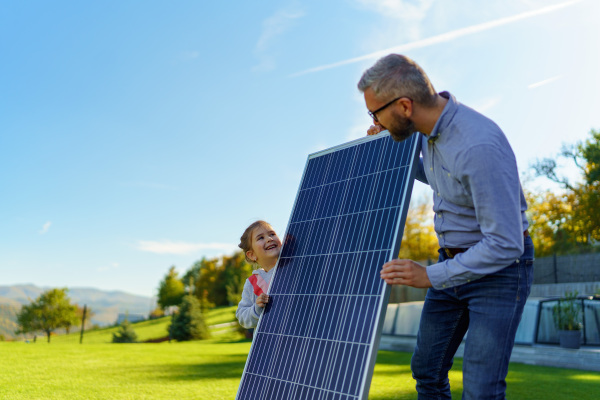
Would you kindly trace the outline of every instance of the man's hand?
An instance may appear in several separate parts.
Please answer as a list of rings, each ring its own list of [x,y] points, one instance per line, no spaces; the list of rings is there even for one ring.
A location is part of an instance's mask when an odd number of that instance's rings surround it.
[[[263,293],[257,297],[256,301],[256,305],[261,308],[264,308],[268,302],[269,301],[269,297],[267,294]]]
[[[380,125],[378,124],[374,124],[376,125],[371,125],[367,131],[367,135],[375,135],[379,133],[385,129]]]
[[[424,288],[433,287],[427,275],[426,268],[411,260],[401,259],[395,259],[384,264],[381,271],[381,278],[384,279],[387,284],[394,285],[404,285],[419,288]]]

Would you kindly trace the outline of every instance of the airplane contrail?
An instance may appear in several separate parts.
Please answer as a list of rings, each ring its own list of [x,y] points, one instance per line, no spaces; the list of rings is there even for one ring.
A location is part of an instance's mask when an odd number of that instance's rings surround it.
[[[450,41],[460,37],[469,35],[491,29],[500,26],[554,11],[571,6],[584,0],[572,0],[566,2],[515,15],[452,31],[428,38],[385,49],[357,57],[304,70],[290,75],[290,77],[294,77],[317,72],[359,62],[366,60],[379,58],[391,53],[400,53],[441,43]]]

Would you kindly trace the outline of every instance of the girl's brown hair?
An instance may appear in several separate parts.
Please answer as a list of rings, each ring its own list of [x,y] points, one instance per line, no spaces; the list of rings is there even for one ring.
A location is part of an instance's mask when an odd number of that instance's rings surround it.
[[[244,232],[240,238],[240,242],[237,246],[242,249],[244,253],[245,258],[248,263],[255,264],[256,262],[248,258],[249,257],[245,254],[252,249],[252,235],[254,230],[260,226],[264,227],[268,229],[272,229],[271,225],[265,221],[261,220],[258,220],[249,225]]]

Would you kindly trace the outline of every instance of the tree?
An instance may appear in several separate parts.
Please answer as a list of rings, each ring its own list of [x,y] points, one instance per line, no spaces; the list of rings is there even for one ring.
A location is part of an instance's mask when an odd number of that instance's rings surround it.
[[[175,306],[181,303],[182,299],[185,294],[185,287],[183,282],[178,278],[178,274],[174,266],[171,266],[163,281],[160,282],[158,293],[158,298],[157,302],[163,310],[170,306]]]
[[[154,319],[161,318],[165,316],[164,312],[160,307],[156,307],[149,315],[149,319]]]
[[[401,246],[399,254],[399,258],[410,259],[420,261],[432,259],[437,260],[438,241],[434,231],[432,206],[428,196],[424,195],[419,201],[411,201],[407,215]]]
[[[197,270],[197,277],[195,281],[195,293],[200,302],[202,309],[205,310],[213,307],[217,305],[223,305],[227,304],[226,299],[226,291],[221,278],[221,269],[219,268],[220,260],[218,259],[208,259],[204,258],[193,265],[192,269]]]
[[[51,333],[60,328],[70,327],[77,318],[77,307],[71,304],[67,295],[68,289],[52,289],[42,293],[36,300],[28,305],[23,306],[17,316],[19,327],[18,333],[26,333],[39,331],[43,331],[47,336],[48,343],[50,343]]]
[[[245,256],[242,251],[238,251],[230,257],[223,257],[223,271],[222,276],[226,293],[227,305],[237,305],[241,299],[241,294],[246,280],[252,273],[252,266],[245,261]]]
[[[180,341],[199,340],[206,339],[210,336],[205,321],[204,316],[202,313],[199,300],[193,295],[189,294],[184,297],[179,309],[172,317],[172,321],[169,327],[169,334],[171,338]]]
[[[532,165],[536,175],[544,177],[560,185],[563,191],[561,195],[568,203],[570,208],[568,216],[561,216],[560,221],[555,220],[550,223],[557,226],[559,221],[562,229],[558,232],[566,237],[568,246],[563,246],[563,252],[586,251],[598,249],[595,245],[600,241],[600,195],[600,131],[590,130],[590,139],[570,145],[563,144],[561,152],[556,157],[543,159]],[[574,182],[565,176],[560,174],[558,159],[564,159],[576,167],[580,174],[580,179]]]
[[[87,326],[91,325],[90,321],[92,316],[96,315],[94,311],[88,306],[86,304],[85,309],[85,321],[83,321],[84,315],[84,308],[79,306],[80,305],[76,305],[77,309],[77,323],[82,322],[87,322],[86,325]]]
[[[134,330],[130,322],[126,319],[121,323],[119,331],[113,333],[112,343],[133,343],[137,342],[137,335]]]
[[[544,257],[556,254],[565,254],[570,252],[574,248],[569,226],[573,217],[572,208],[574,201],[574,194],[565,192],[555,194],[549,190],[536,193],[526,190],[524,190],[528,206],[527,214],[530,225],[528,229],[531,235],[535,248],[536,256],[540,257]]]

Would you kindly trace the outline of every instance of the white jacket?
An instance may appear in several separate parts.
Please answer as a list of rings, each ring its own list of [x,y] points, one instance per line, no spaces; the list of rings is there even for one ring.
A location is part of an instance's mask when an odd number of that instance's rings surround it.
[[[245,282],[242,294],[242,298],[239,304],[236,312],[236,316],[241,326],[247,329],[254,328],[257,326],[259,318],[264,309],[256,305],[256,299],[261,292],[267,293],[267,289],[271,279],[274,269],[273,268],[267,272],[263,269],[258,269],[253,271],[251,276]]]

